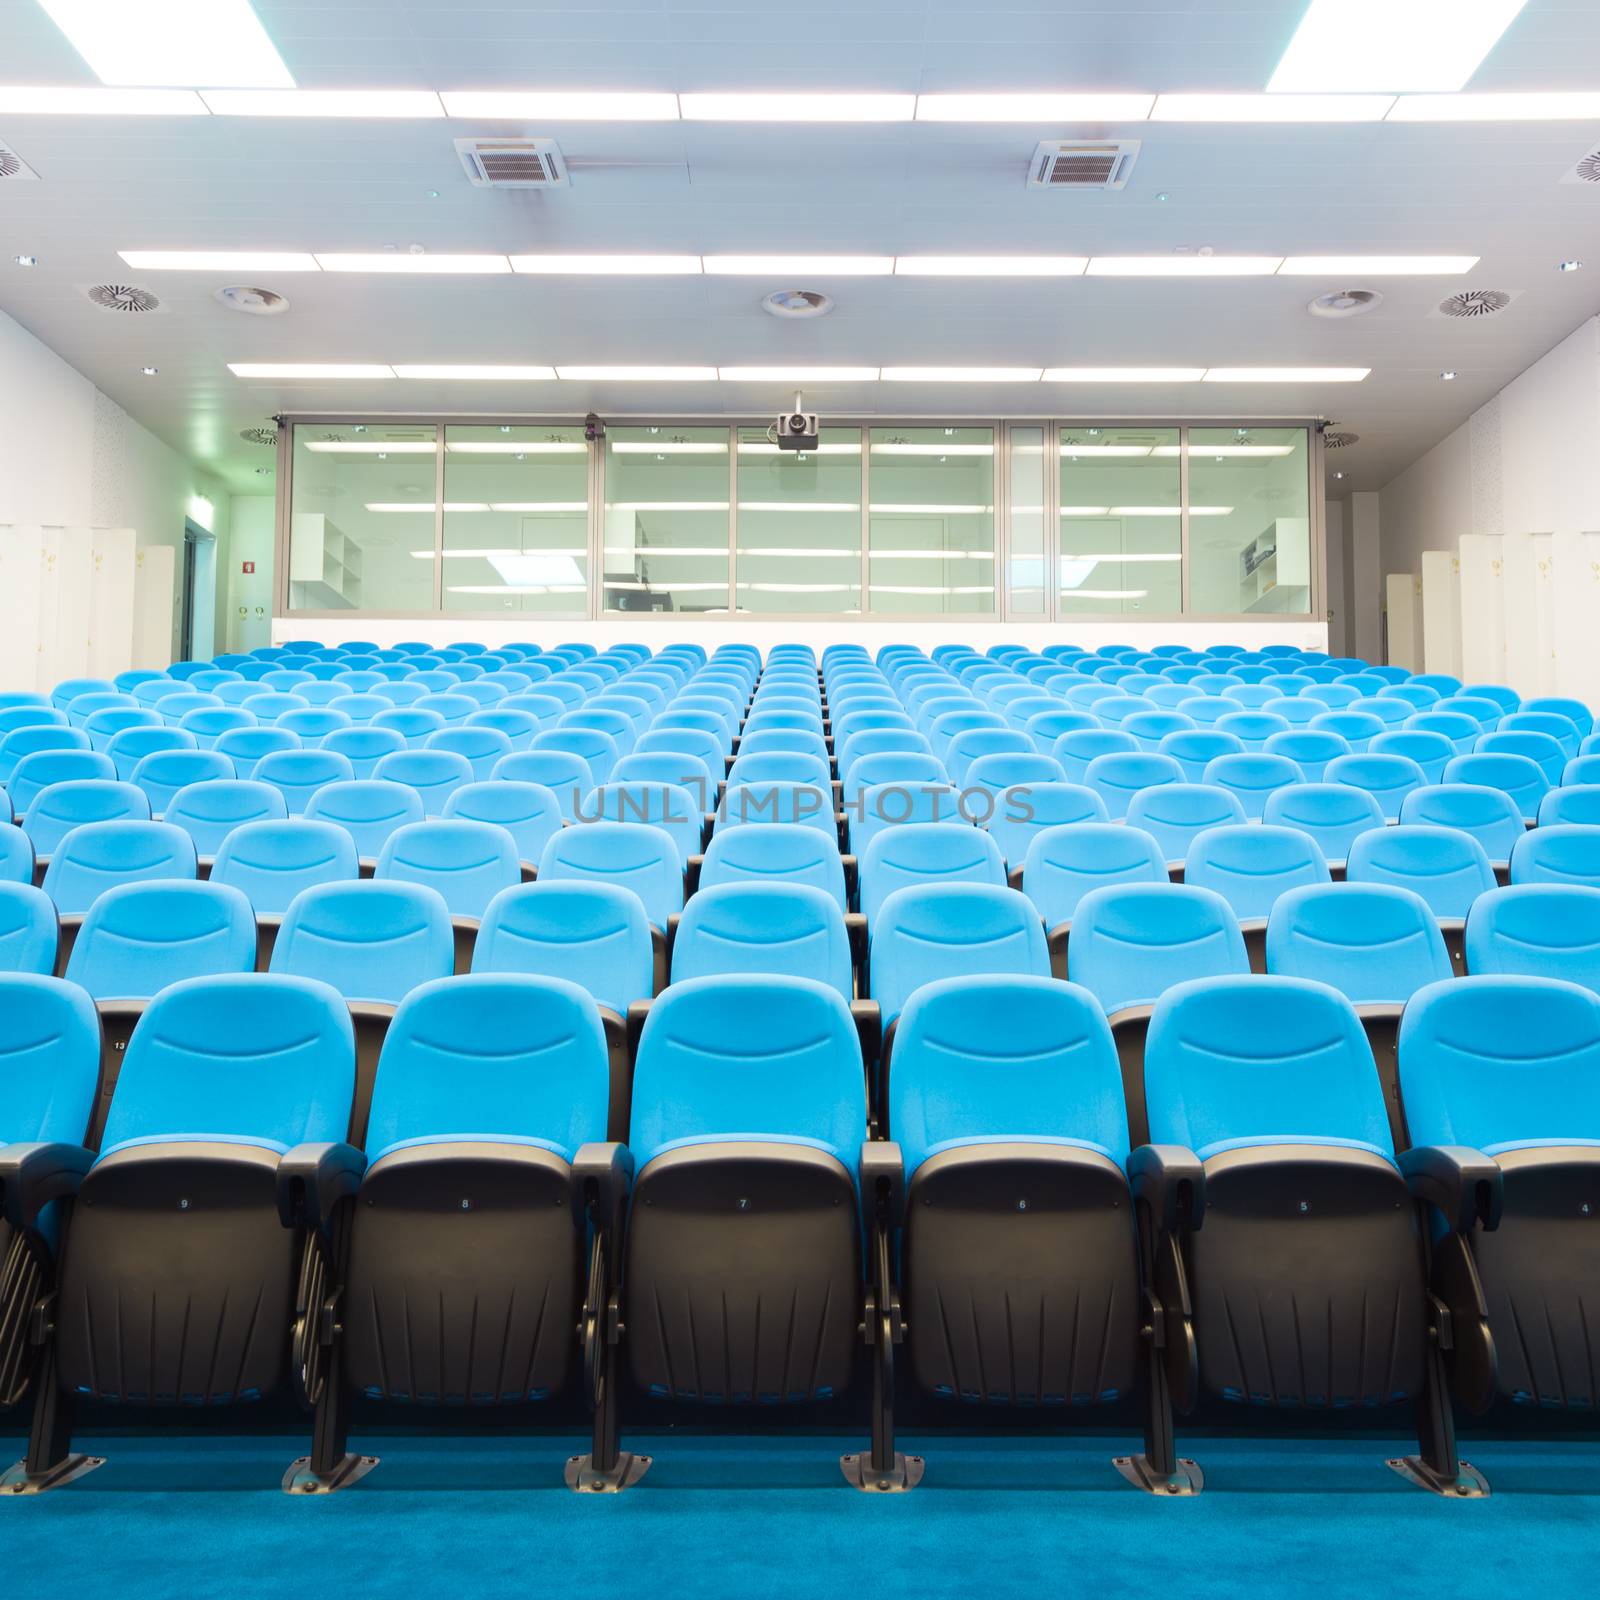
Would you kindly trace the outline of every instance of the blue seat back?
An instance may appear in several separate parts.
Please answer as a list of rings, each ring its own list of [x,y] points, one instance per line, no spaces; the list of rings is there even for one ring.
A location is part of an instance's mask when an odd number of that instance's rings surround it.
[[[1227,789],[1238,798],[1248,818],[1261,819],[1267,798],[1276,790],[1304,782],[1303,774],[1293,762],[1279,755],[1246,752],[1217,757],[1204,769],[1203,782]]]
[[[1501,974],[1561,979],[1600,991],[1600,888],[1569,884],[1525,883],[1489,890],[1476,898],[1466,921],[1465,944],[1468,971],[1473,974]]]
[[[1363,789],[1332,783],[1305,784],[1281,788],[1268,795],[1262,813],[1263,824],[1295,828],[1313,837],[1329,863],[1345,860],[1355,839],[1370,830],[1386,826],[1381,807],[1375,797]]]
[[[309,978],[252,974],[188,979],[169,986],[155,997],[133,1031],[122,1065],[102,1138],[102,1155],[130,1142],[222,1140],[250,1144],[283,1153],[301,1143],[342,1141],[347,1135],[355,1084],[354,1039],[348,1010],[332,987]]]
[[[971,820],[954,785],[934,782],[875,784],[863,789],[853,802],[846,805],[851,848],[858,858],[863,858],[877,834],[884,830],[909,824],[962,822]]]
[[[974,973],[1008,973],[1048,977],[1050,970],[1045,934],[1038,912],[1026,896],[989,883],[924,884],[896,890],[881,905],[870,929],[870,990],[880,1007],[885,1028],[896,1019],[906,999],[919,985],[943,977]]]
[[[688,980],[667,989],[652,1008],[641,1037],[634,1080],[629,1144],[641,1172],[656,1154],[673,1146],[743,1139],[775,1138],[824,1150],[855,1175],[866,1133],[866,1094],[857,1034],[844,1000],[828,986],[799,978],[738,975]]]
[[[42,890],[22,879],[0,878],[0,973],[27,973],[48,977],[55,970],[58,946],[59,926],[55,905]],[[0,1126],[0,1138],[13,1138],[8,1129]],[[0,1088],[0,1100],[6,1091]]]
[[[1185,860],[1184,883],[1218,892],[1240,920],[1268,918],[1278,897],[1291,888],[1330,882],[1329,868],[1315,839],[1297,829],[1278,826],[1242,824],[1205,831],[1192,840]]]
[[[175,981],[203,976],[254,972],[257,958],[256,926],[250,903],[237,888],[204,881],[126,884],[108,889],[91,906],[74,943],[65,976],[80,985],[96,1000],[146,1000]]]
[[[541,785],[496,778],[487,782],[466,784],[451,793],[442,816],[496,824],[511,834],[520,862],[536,865],[548,840],[561,829],[563,819],[556,793]]]
[[[1521,816],[1528,822],[1536,820],[1541,802],[1551,786],[1548,776],[1538,763],[1525,755],[1509,751],[1490,751],[1486,750],[1456,757],[1446,767],[1444,777],[1445,784],[1471,784],[1500,789],[1511,796]]]
[[[571,823],[578,820],[583,799],[593,788],[595,781],[587,762],[572,752],[531,749],[513,752],[496,763],[490,781],[504,780],[540,785],[555,795],[564,820]]]
[[[500,973],[444,978],[421,986],[403,999],[384,1039],[366,1132],[366,1147],[373,1161],[400,1145],[456,1139],[527,1144],[551,1149],[570,1162],[584,1143],[605,1139],[610,1082],[606,1041],[593,1000],[580,986],[558,978]]]
[[[1544,696],[1531,698],[1519,707],[1525,713],[1547,713],[1563,716],[1573,724],[1581,740],[1589,736],[1594,727],[1593,713],[1585,703],[1574,698],[1555,696]]]
[[[1351,746],[1342,736],[1323,728],[1304,727],[1274,734],[1266,740],[1263,746],[1264,753],[1293,761],[1307,783],[1330,781],[1326,776],[1328,767],[1334,760],[1351,755]]]
[[[610,884],[572,880],[529,883],[503,890],[492,899],[483,917],[474,947],[473,973],[526,973],[575,983],[604,1008],[624,1017],[631,1002],[650,998],[654,985],[653,939],[643,903],[631,890]]]
[[[690,858],[701,854],[703,818],[696,796],[684,786],[634,781],[614,782],[601,786],[579,802],[578,815],[582,822],[606,821],[644,823],[659,828],[670,836],[678,853],[680,868],[686,869]]]
[[[1068,952],[1068,978],[1090,990],[1109,1013],[1154,1002],[1168,987],[1193,979],[1249,972],[1248,960],[1236,917],[1225,900],[1211,889],[1168,883],[1164,884],[1124,884],[1092,891],[1080,900],[1074,913]]]
[[[214,779],[183,787],[169,800],[164,819],[188,832],[200,857],[214,857],[228,834],[235,828],[251,822],[284,820],[288,815],[282,792],[267,784],[242,779]]]
[[[1537,828],[1523,833],[1512,849],[1509,862],[1510,883],[1556,883],[1600,887],[1600,825],[1543,823]]]
[[[174,879],[194,879],[197,868],[196,851],[188,834],[171,824],[138,820],[117,820],[84,824],[67,834],[52,853],[42,885],[62,915],[78,915],[87,911],[102,892],[121,883]]]
[[[878,786],[897,785],[908,788],[926,784],[945,784],[951,778],[944,763],[933,755],[912,751],[886,751],[861,755],[842,779],[842,796],[847,805],[854,804],[864,790]]]
[[[1600,1142],[1600,997],[1590,988],[1538,976],[1483,976],[1437,984],[1416,995],[1403,1017],[1399,1037],[1400,1081],[1412,1143],[1467,1146],[1494,1157],[1522,1148]]]
[[[464,784],[475,781],[473,767],[463,755],[449,750],[424,748],[395,752],[381,758],[374,769],[374,779],[407,785],[419,794],[427,816],[439,816],[452,793]],[[504,752],[501,760],[515,759],[513,753]]]
[[[360,725],[399,734],[407,748],[421,749],[432,734],[442,730],[446,725],[444,718],[437,712],[418,705],[402,706],[390,705]]]
[[[983,824],[1000,849],[1003,858],[1011,868],[1021,868],[1033,838],[1048,827],[1083,822],[1106,822],[1108,817],[1104,800],[1091,788],[1056,780],[1030,782],[1000,792],[993,812]]]
[[[1562,781],[1568,758],[1560,743],[1548,734],[1528,731],[1493,731],[1481,735],[1474,747],[1475,752],[1525,757],[1539,768],[1549,786],[1559,785]]]
[[[1399,727],[1376,736],[1368,746],[1371,755],[1395,755],[1405,757],[1414,762],[1422,773],[1426,785],[1435,785],[1442,782],[1444,770],[1456,752],[1452,743],[1441,734],[1411,727]]]
[[[305,819],[247,823],[227,833],[217,852],[208,881],[232,885],[245,894],[258,918],[282,916],[300,892],[315,885],[356,881],[359,865],[355,842],[343,827]]]
[[[1087,771],[1092,761],[1101,756],[1118,752],[1139,753],[1138,741],[1130,734],[1118,729],[1098,728],[1067,732],[1058,737],[1050,752],[1061,765],[1066,782],[1086,783]]]
[[[1126,816],[1131,800],[1142,792],[1162,785],[1183,783],[1183,768],[1172,757],[1158,753],[1136,750],[1110,753],[1095,758],[1088,762],[1081,781],[1100,795],[1106,804],[1108,815],[1114,819]]]
[[[86,1137],[100,1079],[101,1029],[93,1004],[81,988],[39,973],[12,968],[0,976],[0,1145],[30,1142],[80,1144]],[[0,933],[0,951],[6,946]]]
[[[1398,820],[1405,795],[1427,785],[1421,768],[1407,757],[1368,752],[1340,757],[1328,763],[1325,773],[1326,781],[1360,788],[1373,795],[1387,820]]]
[[[150,820],[150,808],[145,792],[133,785],[108,779],[84,779],[55,784],[41,791],[22,819],[22,831],[31,843],[34,857],[46,857],[53,853],[67,833],[83,823],[116,820]]]
[[[1041,831],[1031,842],[1024,863],[1023,888],[1048,929],[1071,922],[1081,898],[1095,888],[1124,883],[1165,883],[1170,880],[1158,840],[1142,829],[1111,823],[1067,824]]]
[[[1274,905],[1267,925],[1266,960],[1268,973],[1316,980],[1331,985],[1355,1004],[1404,1004],[1420,987],[1452,976],[1452,965],[1436,918],[1425,901],[1412,890],[1388,884],[1346,883],[1290,889]]]
[[[911,825],[883,830],[874,836],[860,862],[860,906],[871,927],[888,895],[908,886],[924,883],[984,883],[1005,886],[1006,868],[998,846],[988,831],[961,823]]]
[[[1130,802],[1125,823],[1152,836],[1163,860],[1174,863],[1183,861],[1194,839],[1205,830],[1245,822],[1245,811],[1237,796],[1227,789],[1204,783],[1178,782],[1135,793]]]
[[[0,780],[9,796],[15,815],[26,815],[42,791],[54,784],[85,779],[115,779],[115,766],[108,754],[88,749],[84,748],[41,749],[22,756],[8,775]]]
[[[489,777],[496,763],[514,749],[511,739],[498,729],[480,725],[449,725],[427,736],[423,749],[449,751],[464,758],[469,765],[472,781],[484,781]]]
[[[703,889],[687,902],[673,942],[672,981],[737,973],[774,974],[811,979],[834,989],[848,1002],[853,996],[853,973],[849,938],[840,906],[823,890],[799,884],[734,883]]]
[[[640,823],[597,822],[564,829],[549,840],[538,864],[539,881],[578,880],[613,883],[637,893],[653,926],[664,931],[669,918],[681,910],[683,903],[683,872],[676,845],[664,830]]]
[[[424,820],[425,811],[421,795],[409,785],[382,779],[348,780],[326,785],[311,796],[305,815],[310,820],[339,825],[350,835],[360,858],[376,859],[395,830]]]
[[[267,754],[258,761],[254,770],[254,780],[271,785],[283,795],[288,815],[293,817],[303,816],[317,791],[331,784],[353,781],[353,768],[346,757],[325,749],[296,749]]]
[[[798,783],[820,788],[831,785],[832,775],[826,760],[807,752],[772,750],[745,754],[741,743],[741,751],[729,772],[727,781],[731,784]],[[635,777],[654,776],[632,771],[629,763],[644,761],[658,763],[687,762],[690,758],[658,752],[639,757],[629,756],[619,762],[614,781]],[[664,769],[659,781],[682,782],[684,769],[681,765],[676,776],[667,779]],[[696,762],[701,774],[709,775],[703,763]]]
[[[1438,918],[1464,919],[1477,895],[1495,886],[1494,872],[1481,844],[1469,834],[1450,828],[1404,824],[1365,832],[1352,843],[1345,873],[1350,882],[1391,883],[1417,891]]]
[[[1399,817],[1401,824],[1449,827],[1471,834],[1483,847],[1491,862],[1508,861],[1517,843],[1527,831],[1515,799],[1505,791],[1476,784],[1455,782],[1430,785],[1410,791],[1403,799]]]
[[[1188,1147],[1204,1160],[1250,1145],[1336,1144],[1367,1149],[1393,1159],[1393,1145],[1382,1089],[1365,1034],[1350,1002],[1329,986],[1298,978],[1253,976],[1213,978],[1179,984],[1157,1000],[1145,1048],[1145,1085],[1151,1141]]]
[[[375,880],[425,884],[440,893],[452,917],[480,919],[497,892],[521,883],[521,868],[514,841],[506,830],[493,823],[436,818],[407,824],[394,830],[384,842],[376,864]]]
[[[1164,735],[1157,750],[1177,761],[1184,774],[1184,781],[1195,783],[1203,781],[1205,769],[1219,755],[1243,753],[1243,746],[1235,736],[1209,728],[1197,728]]]
[[[406,740],[397,730],[370,725],[338,728],[325,736],[320,744],[322,749],[342,756],[350,762],[353,778],[357,780],[369,779],[373,774],[377,764],[384,756],[407,748]]]
[[[902,1151],[908,1180],[929,1156],[965,1145],[1027,1141],[1087,1146],[1123,1167],[1130,1142],[1118,1056],[1103,1012],[1092,996],[1079,988],[1040,976],[949,977],[920,987],[908,1000],[898,1022],[889,1085],[889,1126]],[[993,1025],[997,1011],[1007,1018],[1002,1036]]]
[[[435,889],[416,883],[360,881],[327,883],[304,889],[289,906],[274,944],[269,969],[272,973],[314,976],[334,986],[348,1001],[395,1004],[420,984],[453,972],[454,942],[448,907]]]
[[[843,910],[845,906],[845,879],[837,840],[815,828],[801,824],[772,823],[758,828],[719,828],[708,845],[702,862],[699,883],[702,891],[723,884],[746,883],[771,884],[779,883],[808,885],[824,892]]]

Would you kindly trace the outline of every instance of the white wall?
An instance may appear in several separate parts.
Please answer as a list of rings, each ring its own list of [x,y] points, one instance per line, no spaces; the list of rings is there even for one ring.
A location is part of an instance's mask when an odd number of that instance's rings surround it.
[[[227,650],[243,652],[272,643],[273,572],[275,536],[275,499],[269,496],[233,496],[229,515],[230,539],[225,555],[226,572],[218,587],[226,598],[221,600]],[[253,566],[253,572],[244,572],[245,565]]]
[[[82,376],[11,319],[0,312],[0,484],[0,523],[72,527],[132,527],[139,546],[174,546],[174,582],[181,581],[184,520],[191,496],[204,496],[214,505],[213,531],[225,540],[229,500],[221,483],[157,439]],[[0,593],[0,626],[11,597]]]

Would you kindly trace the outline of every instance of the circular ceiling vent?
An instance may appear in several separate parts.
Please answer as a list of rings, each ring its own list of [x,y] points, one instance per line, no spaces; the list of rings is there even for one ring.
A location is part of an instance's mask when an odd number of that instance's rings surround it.
[[[782,318],[807,318],[827,315],[833,308],[834,302],[828,295],[819,292],[794,289],[773,292],[762,299],[762,306],[769,314]]]
[[[1309,303],[1308,312],[1315,317],[1340,319],[1357,316],[1373,310],[1382,303],[1383,295],[1376,291],[1361,289],[1347,289],[1320,295]]]
[[[1584,182],[1600,184],[1600,150],[1594,150],[1577,163],[1573,171],[1573,176]]]
[[[263,446],[275,447],[278,441],[278,433],[271,428],[256,427],[240,430],[239,437],[246,442]]]
[[[22,161],[15,153],[0,145],[0,179],[13,178],[24,170]]]
[[[1511,295],[1503,291],[1493,290],[1468,290],[1449,297],[1440,303],[1438,309],[1442,315],[1456,318],[1471,319],[1496,314],[1504,310],[1511,303]]]
[[[1322,435],[1324,450],[1336,450],[1351,447],[1358,443],[1360,436],[1352,432],[1346,432],[1327,430]]]
[[[228,308],[245,314],[268,316],[281,314],[289,309],[289,302],[286,297],[274,291],[258,287],[236,285],[220,288],[214,292],[214,298]]]
[[[86,292],[92,303],[105,310],[118,313],[135,314],[153,312],[159,309],[160,301],[152,292],[138,287],[116,284],[103,284],[90,287]]]

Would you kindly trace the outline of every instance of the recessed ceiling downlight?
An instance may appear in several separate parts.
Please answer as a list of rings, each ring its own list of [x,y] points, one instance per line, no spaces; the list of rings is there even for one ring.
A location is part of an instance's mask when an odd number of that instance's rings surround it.
[[[764,297],[761,303],[764,310],[776,317],[789,319],[818,317],[826,315],[833,309],[834,303],[831,297],[820,292],[797,289],[788,289],[774,292]]]
[[[289,308],[289,301],[285,296],[269,289],[243,285],[229,285],[214,291],[214,299],[231,310],[257,316],[271,316],[285,313]]]
[[[1310,302],[1307,309],[1310,315],[1321,318],[1342,319],[1361,315],[1374,309],[1382,303],[1383,296],[1380,292],[1363,289],[1345,289],[1320,295]]]

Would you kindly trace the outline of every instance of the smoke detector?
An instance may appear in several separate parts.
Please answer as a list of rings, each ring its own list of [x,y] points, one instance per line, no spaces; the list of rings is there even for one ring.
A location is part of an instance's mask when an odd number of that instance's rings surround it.
[[[1451,296],[1439,303],[1436,314],[1457,319],[1476,319],[1500,313],[1512,302],[1514,294],[1503,291],[1487,289],[1483,290],[1467,290]]]
[[[808,318],[826,315],[833,309],[834,301],[827,295],[819,292],[796,289],[775,291],[764,297],[761,303],[763,309],[773,316],[783,318]]]
[[[84,291],[88,299],[99,308],[113,313],[140,314],[158,311],[162,303],[151,291],[132,286],[117,284],[102,284],[87,287]]]
[[[1352,432],[1345,432],[1328,430],[1324,432],[1322,436],[1324,450],[1336,450],[1351,447],[1358,443],[1360,436]]]
[[[278,434],[274,429],[259,427],[240,430],[239,437],[245,442],[257,445],[275,447],[278,441]]]
[[[4,143],[0,143],[0,181],[11,180],[38,180],[38,174],[25,163],[17,152]]]
[[[1310,302],[1307,309],[1310,315],[1321,318],[1342,319],[1361,315],[1374,309],[1382,303],[1383,296],[1380,292],[1364,289],[1345,289],[1320,295]]]
[[[548,189],[568,185],[568,172],[561,152],[555,140],[546,138],[461,138],[453,142],[472,186],[481,187]]]
[[[1079,189],[1119,190],[1126,185],[1139,153],[1140,140],[1120,141],[1044,141],[1037,145],[1031,161],[1027,181],[1029,188],[1048,189],[1074,188]]]
[[[279,315],[288,310],[289,302],[285,296],[265,288],[238,285],[222,287],[215,291],[213,296],[218,302],[232,310],[246,314],[261,316]]]

